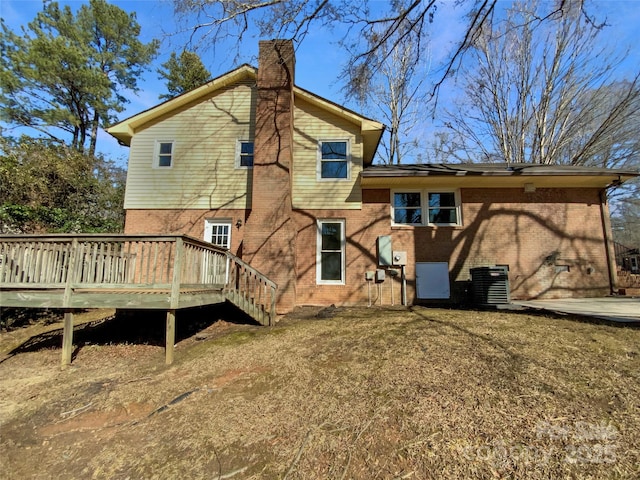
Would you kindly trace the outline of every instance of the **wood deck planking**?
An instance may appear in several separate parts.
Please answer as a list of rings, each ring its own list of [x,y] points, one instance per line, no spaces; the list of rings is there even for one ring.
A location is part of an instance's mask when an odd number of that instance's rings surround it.
[[[96,308],[147,309],[166,309],[171,307],[171,290],[133,290],[79,289],[67,298],[64,290],[38,289],[23,289],[11,290],[1,289],[0,293],[2,305],[8,307],[39,308],[71,308],[75,309]],[[222,303],[226,300],[221,287],[213,289],[189,289],[180,291],[177,303],[177,309],[197,307]]]

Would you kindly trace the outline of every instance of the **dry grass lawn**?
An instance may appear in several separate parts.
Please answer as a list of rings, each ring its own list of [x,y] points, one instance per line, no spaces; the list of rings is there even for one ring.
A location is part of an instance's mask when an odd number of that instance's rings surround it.
[[[175,365],[164,367],[162,346],[129,341],[103,342],[81,346],[71,368],[59,369],[59,348],[37,348],[7,357],[0,364],[0,458],[5,478],[214,479],[279,479],[584,478],[640,478],[640,329],[587,323],[570,318],[556,318],[517,313],[416,308],[408,309],[346,308],[318,318],[314,310],[302,309],[270,328],[219,321],[208,326],[198,340],[191,336],[177,345]]]

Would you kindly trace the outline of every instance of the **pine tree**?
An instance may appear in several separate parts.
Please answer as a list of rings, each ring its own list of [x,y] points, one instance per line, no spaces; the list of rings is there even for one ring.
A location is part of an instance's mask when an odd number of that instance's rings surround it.
[[[111,122],[115,113],[123,110],[126,99],[119,93],[126,89],[137,91],[137,80],[155,56],[159,45],[155,40],[145,45],[139,40],[140,28],[134,14],[129,14],[104,0],[91,0],[89,4],[81,6],[75,15],[68,5],[61,9],[56,1],[45,3],[43,9],[19,35],[10,30],[3,21],[0,33],[0,112],[7,123],[17,126],[33,128],[48,138],[64,143],[81,152],[95,153],[98,128]]]
[[[211,74],[204,66],[199,56],[195,53],[185,50],[178,57],[175,52],[172,52],[169,60],[162,64],[162,69],[157,70],[161,79],[166,79],[167,93],[159,96],[160,99],[169,99],[186,92],[201,85],[211,78]]]

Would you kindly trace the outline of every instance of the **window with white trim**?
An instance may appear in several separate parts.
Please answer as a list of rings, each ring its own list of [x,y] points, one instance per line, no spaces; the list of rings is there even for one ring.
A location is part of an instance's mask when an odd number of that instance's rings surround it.
[[[236,155],[236,168],[252,168],[254,161],[254,141],[240,140],[237,142]]]
[[[391,199],[392,221],[393,225],[440,226],[457,226],[462,225],[461,219],[460,196],[459,190],[404,190],[402,191],[393,191]]]
[[[417,191],[411,192],[393,192],[393,222],[398,224],[421,225],[423,220],[422,211],[422,197],[421,192]]]
[[[162,168],[168,168],[172,167],[173,163],[174,145],[174,141],[170,141],[156,141],[155,149],[154,162],[154,166]]]
[[[327,140],[319,142],[319,156],[318,179],[349,179],[350,175],[349,160],[350,155],[349,148],[349,142],[345,140]]]
[[[457,201],[458,193],[454,191],[444,191],[442,192],[428,192],[428,224],[439,225],[460,225],[459,219],[460,217],[459,210],[459,202]]]
[[[316,262],[317,278],[317,284],[344,284],[345,280],[345,220],[326,219],[328,220],[318,220],[317,225],[317,258]]]

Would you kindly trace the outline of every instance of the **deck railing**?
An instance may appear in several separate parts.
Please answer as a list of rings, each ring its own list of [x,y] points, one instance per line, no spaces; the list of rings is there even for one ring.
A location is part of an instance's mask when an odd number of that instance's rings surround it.
[[[103,290],[147,293],[171,292],[170,308],[179,308],[179,293],[185,289],[196,290],[218,289],[224,291],[226,298],[264,325],[273,324],[275,317],[276,285],[267,278],[226,250],[188,236],[176,235],[18,235],[14,236],[0,236],[0,289],[64,290],[65,300],[77,290]]]
[[[239,308],[263,325],[274,325],[276,317],[276,299],[277,287],[275,283],[241,260],[233,255],[229,254],[230,265],[228,281],[225,289],[226,297]]]
[[[630,272],[622,269],[618,269],[617,273],[618,277],[618,286],[623,288],[627,288],[640,289],[640,274]]]

